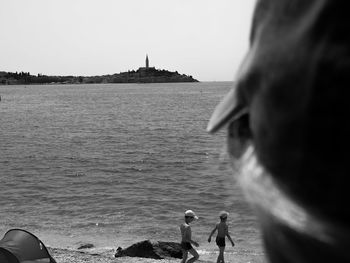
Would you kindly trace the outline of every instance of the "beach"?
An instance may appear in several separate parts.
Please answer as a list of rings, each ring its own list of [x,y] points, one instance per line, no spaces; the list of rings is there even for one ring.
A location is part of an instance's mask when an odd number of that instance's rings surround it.
[[[55,249],[49,248],[50,253],[53,258],[59,263],[99,263],[149,263],[153,262],[162,263],[166,263],[179,262],[179,260],[173,259],[166,259],[162,260],[152,259],[133,257],[129,257],[115,258],[112,250],[110,255],[107,252],[103,254],[98,254],[62,249]]]
[[[153,259],[134,257],[127,257],[115,258],[113,250],[105,252],[101,254],[91,253],[91,252],[52,248],[48,248],[51,255],[58,263],[178,263],[182,261],[179,259]],[[237,255],[225,255],[225,262],[246,263],[265,263],[267,262],[262,255],[250,256],[245,258]],[[201,255],[200,253],[200,259],[196,262],[207,263],[212,263],[216,262],[217,253],[212,253],[211,254]]]

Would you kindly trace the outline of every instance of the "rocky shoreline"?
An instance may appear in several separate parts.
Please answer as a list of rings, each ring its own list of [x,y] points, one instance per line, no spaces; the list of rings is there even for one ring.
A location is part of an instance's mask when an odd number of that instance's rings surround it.
[[[102,253],[94,253],[94,248],[93,244],[86,244],[82,245],[76,250],[52,248],[48,248],[51,255],[58,263],[78,262],[90,262],[99,263],[120,262],[137,263],[141,262],[145,263],[152,262],[176,262],[183,257],[182,256],[181,247],[179,243],[173,242],[167,242],[144,240],[145,241],[138,242],[124,249],[120,247],[118,249],[106,251]]]
[[[174,263],[180,261],[176,259],[164,259],[160,260],[147,258],[133,257],[128,257],[114,258],[114,251],[110,251],[100,254],[96,253],[92,253],[81,251],[64,249],[52,248],[48,248],[51,255],[56,261],[58,263],[117,263],[149,263],[153,262],[162,263]]]
[[[52,248],[48,248],[51,255],[56,261],[58,263],[178,263],[182,260],[174,258],[158,259],[135,257],[129,257],[127,256],[118,258],[114,257],[116,250],[112,250],[101,253],[96,253],[85,251],[81,251],[65,249]],[[225,255],[225,262],[248,263],[267,263],[263,255],[245,256],[244,257],[237,255]],[[216,262],[217,258],[217,253],[208,254],[204,254],[204,255],[200,253],[200,259],[196,262],[203,263],[212,263]]]

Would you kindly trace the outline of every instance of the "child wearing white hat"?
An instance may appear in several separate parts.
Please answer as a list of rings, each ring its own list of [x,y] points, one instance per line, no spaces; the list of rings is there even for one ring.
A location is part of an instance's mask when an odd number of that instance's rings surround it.
[[[198,218],[195,213],[191,210],[187,210],[185,213],[185,221],[180,227],[181,235],[182,237],[181,242],[181,246],[183,255],[181,263],[186,263],[187,258],[188,256],[188,252],[190,252],[193,256],[192,258],[187,261],[187,263],[191,263],[195,261],[199,258],[199,256],[197,252],[192,246],[192,244],[197,247],[199,246],[198,243],[192,240],[192,235],[191,228],[189,224],[193,221]]]

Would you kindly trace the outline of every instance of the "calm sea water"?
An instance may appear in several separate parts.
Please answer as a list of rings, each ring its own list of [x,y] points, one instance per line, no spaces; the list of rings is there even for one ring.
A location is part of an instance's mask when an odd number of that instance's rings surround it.
[[[23,228],[35,234],[49,246],[63,248],[75,248],[84,243],[93,243],[97,249],[106,250],[120,246],[124,247],[145,239],[168,241],[179,241],[179,227],[183,218],[183,211],[193,209],[201,218],[192,225],[193,238],[200,243],[200,254],[210,253],[217,250],[216,245],[207,243],[207,237],[217,220],[218,211],[225,209],[230,212],[229,220],[230,232],[236,243],[236,248],[228,248],[228,253],[233,253],[238,257],[247,258],[263,254],[256,219],[245,201],[228,164],[223,157],[225,138],[224,131],[214,136],[205,133],[207,122],[215,106],[231,87],[230,81],[209,83],[167,84],[65,85],[15,86],[0,86],[0,122],[0,236],[11,228]]]

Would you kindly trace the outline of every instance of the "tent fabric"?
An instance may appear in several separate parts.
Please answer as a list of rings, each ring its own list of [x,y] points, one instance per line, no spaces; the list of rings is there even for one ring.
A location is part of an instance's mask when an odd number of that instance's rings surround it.
[[[34,235],[27,231],[20,229],[10,229],[4,236],[2,240],[0,240],[0,262],[3,263],[57,263],[50,255],[47,249],[43,243]]]
[[[19,263],[18,259],[10,252],[5,249],[4,249],[0,247],[0,262],[3,263]]]

